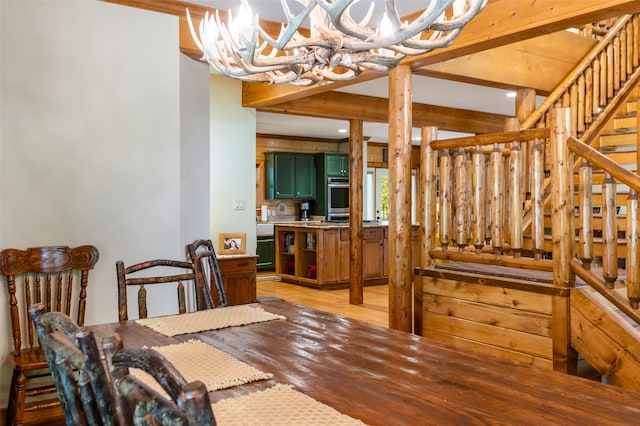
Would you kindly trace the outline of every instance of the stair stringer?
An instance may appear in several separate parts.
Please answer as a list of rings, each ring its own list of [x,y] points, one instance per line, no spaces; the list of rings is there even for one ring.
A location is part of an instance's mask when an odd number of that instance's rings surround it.
[[[632,324],[600,298],[588,287],[580,287],[571,290],[571,346],[594,368],[611,384],[636,391],[640,391],[640,337],[640,333]]]

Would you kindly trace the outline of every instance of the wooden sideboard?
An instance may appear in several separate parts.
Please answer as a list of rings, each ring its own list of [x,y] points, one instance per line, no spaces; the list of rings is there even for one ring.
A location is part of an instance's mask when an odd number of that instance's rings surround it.
[[[228,300],[229,305],[236,305],[256,302],[256,271],[257,255],[219,255],[218,260]]]

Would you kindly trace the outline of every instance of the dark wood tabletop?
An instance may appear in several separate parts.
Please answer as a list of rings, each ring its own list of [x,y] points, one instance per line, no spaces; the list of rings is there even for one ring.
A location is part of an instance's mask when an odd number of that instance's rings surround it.
[[[279,320],[173,337],[167,337],[130,321],[92,326],[99,340],[116,332],[120,333],[126,347],[170,344],[197,338],[262,371],[273,374],[273,380],[257,382],[211,393],[211,402],[264,389],[278,383],[290,384],[297,390],[344,413],[371,425],[484,424],[500,425],[607,424],[629,425],[638,423],[640,416],[640,394],[577,377],[523,365],[481,354],[458,350],[448,345],[425,338],[285,302],[266,302],[259,304],[267,311],[286,316],[287,320]]]

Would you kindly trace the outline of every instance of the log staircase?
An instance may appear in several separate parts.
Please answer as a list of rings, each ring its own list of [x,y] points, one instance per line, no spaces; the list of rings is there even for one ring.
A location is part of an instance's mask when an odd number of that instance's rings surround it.
[[[416,309],[414,320],[416,332],[460,347],[578,375],[581,365],[590,364],[607,382],[640,391],[640,333],[636,328],[640,320],[640,226],[637,118],[640,72],[640,17],[626,16],[619,19],[581,63],[528,119],[510,132],[439,141],[426,140],[421,151],[421,206],[424,214],[420,221],[422,234],[421,267],[416,269],[414,284]]]

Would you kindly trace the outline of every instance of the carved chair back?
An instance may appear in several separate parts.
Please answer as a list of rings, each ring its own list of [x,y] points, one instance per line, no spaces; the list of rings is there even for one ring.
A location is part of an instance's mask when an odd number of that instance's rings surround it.
[[[98,250],[94,246],[86,245],[74,248],[64,246],[36,247],[25,250],[13,249],[5,249],[0,252],[0,269],[8,281],[9,305],[13,336],[14,354],[18,354],[23,343],[23,335],[30,349],[35,344],[33,328],[28,316],[28,307],[34,303],[43,303],[47,311],[63,312],[69,316],[74,315],[78,324],[84,325],[86,299],[89,271],[93,269],[99,258]],[[23,303],[17,302],[20,297]]]
[[[193,265],[189,262],[164,259],[157,259],[143,262],[126,267],[122,261],[116,261],[116,268],[118,287],[119,321],[128,320],[127,288],[133,286],[138,288],[137,296],[138,304],[138,318],[148,318],[147,299],[147,286],[157,284],[176,283],[177,293],[178,313],[185,313],[187,309],[185,284],[196,286]],[[146,271],[146,276],[139,275],[142,271]],[[149,276],[149,274],[157,273],[162,275]],[[195,288],[196,299],[198,299],[197,290]],[[167,271],[175,271],[167,275]],[[132,278],[132,274],[138,274]]]
[[[8,291],[9,309],[8,315],[11,323],[13,346],[10,358],[13,369],[7,413],[7,424],[18,423],[39,417],[38,411],[51,408],[52,405],[59,405],[57,398],[50,401],[42,401],[42,395],[54,395],[57,391],[53,384],[43,385],[40,377],[47,374],[40,371],[47,368],[47,362],[44,354],[38,345],[28,310],[29,306],[35,303],[42,303],[46,312],[62,312],[75,319],[81,327],[84,323],[89,272],[93,269],[99,258],[99,252],[94,246],[86,245],[73,248],[65,246],[36,247],[23,250],[10,248],[0,251],[0,270],[5,277]],[[30,380],[36,376],[39,380]]]
[[[115,399],[110,385],[107,371],[100,358],[100,354],[92,331],[84,327],[80,327],[66,315],[59,312],[47,312],[44,304],[38,303],[30,307],[30,314],[53,377],[63,409],[67,425],[116,425],[120,424],[116,408]]]
[[[103,340],[103,350],[111,376],[119,412],[127,419],[133,419],[126,424],[145,425],[216,425],[215,420],[206,386],[200,380],[188,383],[168,360],[161,354],[149,348],[137,349],[124,349],[119,334]],[[130,373],[130,368],[140,369],[149,374],[163,388],[165,396],[150,387],[138,377]]]
[[[203,297],[204,309],[208,309],[216,307],[223,307],[228,305],[227,295],[224,286],[222,275],[215,251],[211,239],[206,240],[197,240],[192,243],[187,245],[187,251],[193,263],[199,290],[200,288],[203,292]]]

